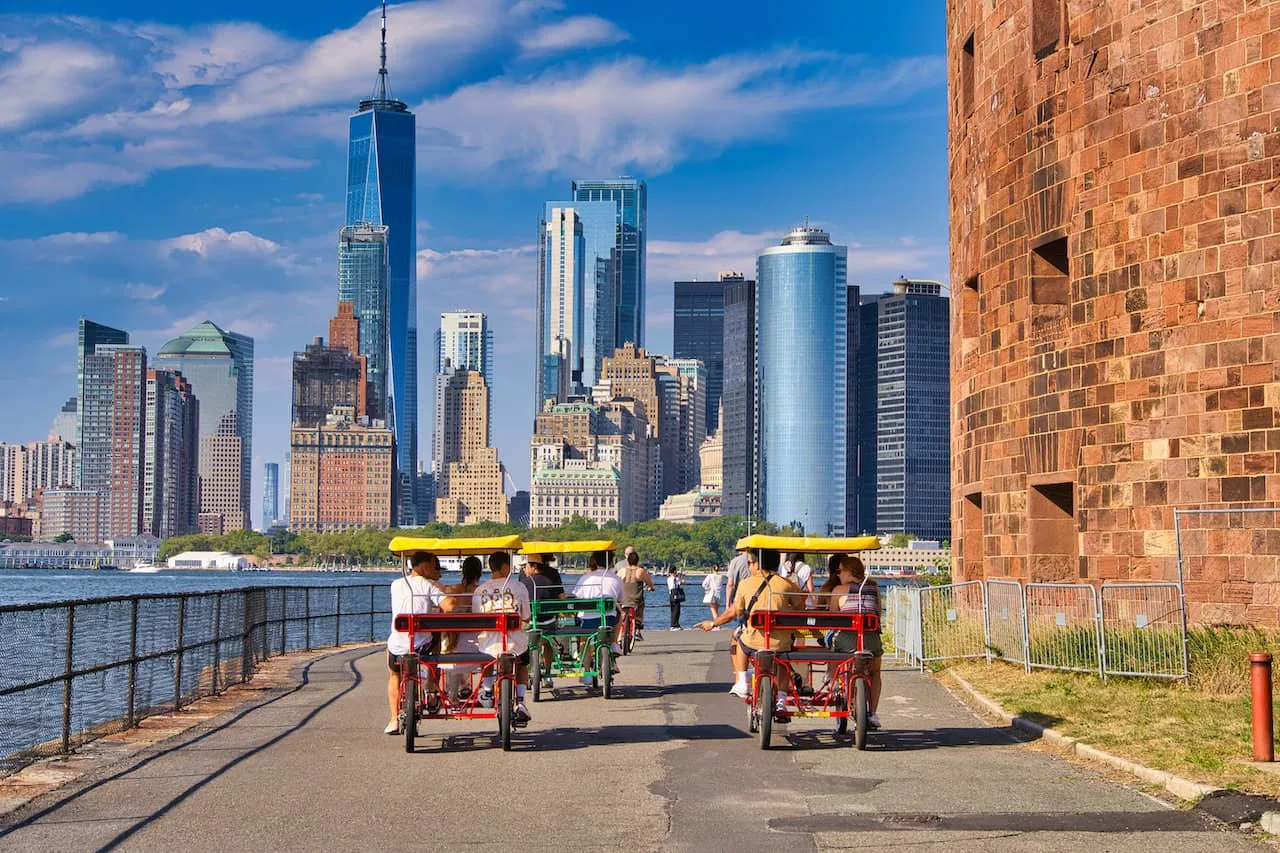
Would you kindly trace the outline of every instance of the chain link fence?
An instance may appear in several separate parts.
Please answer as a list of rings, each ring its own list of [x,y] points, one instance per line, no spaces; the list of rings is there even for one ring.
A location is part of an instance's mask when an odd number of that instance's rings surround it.
[[[256,587],[218,592],[127,596],[90,600],[0,607],[0,776],[37,758],[71,751],[86,740],[130,728],[148,714],[175,711],[197,698],[212,695],[251,678],[255,664],[282,653],[381,639],[391,614],[388,584],[336,587]]]

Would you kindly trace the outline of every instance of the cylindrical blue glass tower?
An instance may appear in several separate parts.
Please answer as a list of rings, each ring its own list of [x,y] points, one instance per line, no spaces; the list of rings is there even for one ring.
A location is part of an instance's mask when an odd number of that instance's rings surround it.
[[[764,518],[777,524],[799,526],[809,535],[840,535],[844,533],[847,369],[847,248],[833,244],[823,230],[806,226],[791,231],[778,246],[766,249],[758,258],[756,295],[758,416]]]

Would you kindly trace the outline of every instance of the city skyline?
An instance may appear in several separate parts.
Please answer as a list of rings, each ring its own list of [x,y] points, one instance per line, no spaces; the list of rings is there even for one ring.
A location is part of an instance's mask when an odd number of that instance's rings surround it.
[[[712,279],[720,269],[750,269],[754,255],[807,213],[851,244],[849,276],[867,291],[886,290],[895,276],[946,277],[941,9],[926,15],[876,12],[877,43],[859,34],[865,23],[830,4],[831,30],[817,34],[783,21],[768,35],[742,39],[768,12],[763,6],[747,9],[743,21],[696,45],[659,30],[653,13],[609,9],[610,20],[586,14],[586,7],[520,17],[513,4],[493,2],[475,10],[487,28],[481,53],[494,57],[500,44],[518,44],[516,65],[441,70],[424,58],[426,19],[467,14],[458,3],[409,3],[390,6],[389,51],[394,92],[418,117],[418,326],[424,329],[464,291],[469,306],[489,314],[495,337],[495,388],[506,401],[534,381],[526,356],[532,309],[527,291],[536,259],[528,221],[547,199],[564,198],[569,181],[633,174],[649,184],[646,343],[652,352],[671,353],[671,287],[675,279]],[[202,318],[254,336],[259,348],[253,467],[287,458],[289,358],[332,315],[334,232],[343,222],[347,119],[354,104],[371,93],[377,67],[378,15],[372,4],[364,17],[322,1],[301,25],[288,15],[231,2],[218,17],[249,22],[263,38],[256,52],[236,57],[184,52],[215,35],[215,23],[187,18],[200,10],[165,10],[181,39],[157,45],[155,58],[106,39],[96,48],[109,64],[164,64],[160,91],[106,94],[118,120],[108,129],[103,106],[66,98],[44,117],[22,116],[1,132],[14,164],[28,135],[50,124],[67,147],[74,126],[93,140],[139,132],[147,121],[173,154],[140,167],[120,160],[85,169],[82,179],[28,168],[0,204],[10,230],[0,253],[17,276],[46,284],[35,293],[0,293],[0,324],[14,323],[17,347],[36,354],[39,376],[5,370],[0,389],[24,404],[0,437],[13,443],[43,438],[61,403],[75,392],[64,356],[79,313],[124,329],[151,352]],[[550,159],[533,150],[504,150],[466,106],[478,86],[511,98],[522,95],[521,74],[555,94],[550,115],[533,118]],[[605,84],[610,73],[636,96],[589,118],[610,142],[579,144],[572,92]],[[4,17],[0,31],[88,45],[83,29],[102,25],[45,18],[32,11]],[[495,419],[495,443],[520,487],[530,424],[524,419]],[[268,151],[266,123],[288,119],[306,146]],[[342,76],[322,93],[312,85],[324,72],[311,60],[329,50],[342,57]],[[851,91],[820,105],[784,79],[789,68],[824,91]],[[176,163],[200,141],[238,155]],[[264,82],[263,68],[278,63],[298,86],[281,90]],[[819,124],[850,127],[837,146],[810,133]],[[781,79],[783,98],[761,108],[751,98]],[[146,18],[161,13],[142,4],[121,3],[121,18]],[[888,157],[913,166],[909,181],[883,174]],[[743,116],[725,121],[701,108],[719,99]],[[663,83],[678,84],[669,103],[644,106]],[[592,21],[596,37],[552,37]],[[432,355],[419,345],[418,376],[430,376]],[[74,3],[53,3],[38,10],[89,13]],[[251,116],[218,112],[234,96]],[[112,159],[89,143],[77,149],[82,155]],[[173,106],[171,116],[147,114],[154,104]],[[444,129],[475,146],[451,147]],[[24,51],[0,53],[0,63],[18,62]],[[422,399],[418,417],[430,424],[429,404]],[[426,425],[417,433],[420,448],[431,439]],[[261,507],[260,479],[250,506]],[[858,165],[877,154],[880,168]],[[174,169],[186,166],[180,191]]]

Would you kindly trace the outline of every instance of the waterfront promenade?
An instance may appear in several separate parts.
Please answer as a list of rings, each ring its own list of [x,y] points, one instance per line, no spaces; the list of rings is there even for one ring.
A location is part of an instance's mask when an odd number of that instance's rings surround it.
[[[888,730],[873,735],[866,753],[835,743],[820,720],[804,720],[775,729],[775,749],[764,753],[746,733],[744,705],[728,695],[727,633],[653,631],[633,656],[622,660],[621,699],[609,702],[582,694],[533,705],[534,724],[517,734],[513,753],[496,748],[484,721],[424,722],[417,754],[405,754],[401,740],[380,734],[386,715],[384,653],[375,647],[337,651],[306,666],[296,687],[279,690],[0,819],[0,850],[168,850],[194,847],[203,851],[293,850],[728,851],[880,850],[905,844],[919,850],[981,850],[1236,851],[1269,849],[1218,829],[1195,812],[1181,811],[1013,738],[1009,730],[984,723],[931,678],[914,672],[889,672],[881,712]]]

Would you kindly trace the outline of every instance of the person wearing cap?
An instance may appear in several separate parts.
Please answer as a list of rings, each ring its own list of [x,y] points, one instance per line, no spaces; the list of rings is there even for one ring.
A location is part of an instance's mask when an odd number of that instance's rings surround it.
[[[472,611],[481,613],[512,612],[520,614],[521,626],[529,620],[531,613],[529,593],[523,583],[511,576],[511,558],[507,552],[497,551],[488,557],[490,579],[477,586],[472,596]],[[518,725],[526,725],[532,717],[524,704],[530,659],[527,634],[522,628],[506,633],[505,642],[502,632],[480,632],[475,639],[480,650],[495,657],[506,651],[516,656],[516,705],[514,722]],[[483,703],[492,705],[494,676],[491,669],[483,679],[480,697]]]
[[[750,689],[747,678],[748,665],[753,654],[760,650],[784,651],[792,649],[793,632],[786,630],[773,630],[766,641],[764,632],[750,624],[751,613],[774,611],[805,610],[805,597],[795,584],[777,574],[782,557],[775,548],[746,552],[752,575],[738,584],[733,604],[716,618],[698,623],[703,632],[737,619],[743,623],[737,632],[734,654],[735,683],[729,692],[746,699]],[[777,692],[774,713],[779,720],[787,720],[787,689],[790,685],[786,668],[779,664],[776,671]]]
[[[545,554],[529,554],[524,575],[521,579],[529,592],[531,601],[541,601],[565,598],[563,585],[558,572],[550,564],[552,556]],[[541,648],[543,668],[549,672],[553,664],[552,652],[549,644],[545,641]],[[556,627],[557,619],[555,615],[540,617],[537,626],[540,630],[550,630]],[[544,674],[543,683],[546,688],[551,686],[551,677]]]

